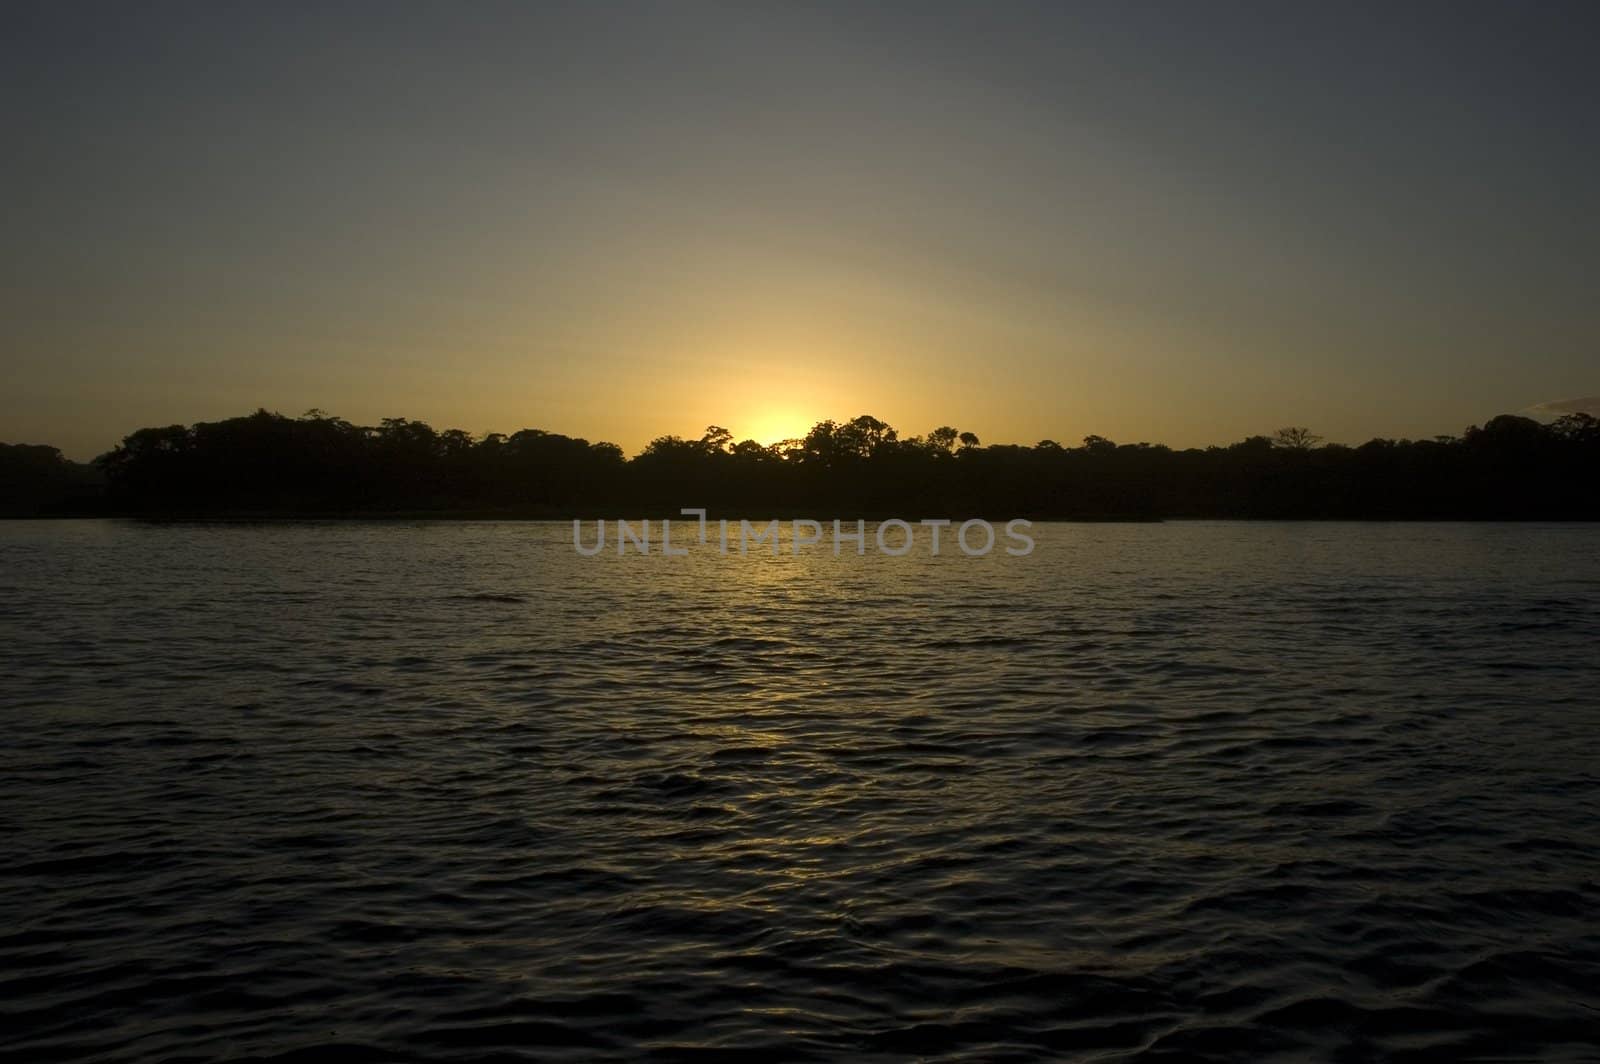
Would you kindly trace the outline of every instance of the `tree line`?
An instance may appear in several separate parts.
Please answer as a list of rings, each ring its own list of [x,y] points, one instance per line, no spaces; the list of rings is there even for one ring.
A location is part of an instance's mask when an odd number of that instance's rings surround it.
[[[325,516],[417,513],[543,517],[675,515],[680,507],[701,506],[731,516],[967,516],[1051,518],[1600,519],[1600,420],[1574,413],[1549,424],[1505,414],[1454,437],[1414,440],[1375,439],[1359,446],[1325,444],[1306,428],[1290,427],[1225,446],[1182,449],[1089,436],[1073,447],[1045,439],[1031,446],[983,445],[976,435],[947,426],[910,438],[873,416],[817,423],[804,437],[766,446],[711,425],[699,439],[660,436],[629,460],[618,446],[534,429],[480,436],[397,417],[365,427],[313,410],[298,418],[262,411],[216,422],[139,429],[89,465],[68,462],[51,446],[0,445],[0,510],[9,515],[106,514],[161,516]]]

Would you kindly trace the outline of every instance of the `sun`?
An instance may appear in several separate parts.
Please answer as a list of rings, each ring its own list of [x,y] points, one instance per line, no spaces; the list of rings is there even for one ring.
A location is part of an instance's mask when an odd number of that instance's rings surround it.
[[[789,439],[803,438],[819,418],[789,409],[770,409],[756,412],[742,419],[733,432],[736,439],[752,439],[764,445],[769,445]]]

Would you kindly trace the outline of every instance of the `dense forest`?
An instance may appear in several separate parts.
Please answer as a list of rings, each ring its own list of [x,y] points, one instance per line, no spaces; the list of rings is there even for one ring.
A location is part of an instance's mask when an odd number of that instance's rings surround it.
[[[0,517],[40,516],[102,512],[106,505],[103,475],[96,466],[65,460],[57,448],[45,445],[11,444],[0,443]]]
[[[1324,444],[1306,428],[1287,428],[1225,446],[1181,450],[1090,436],[1074,447],[1046,439],[1032,446],[984,445],[976,436],[947,426],[908,439],[872,416],[819,423],[803,438],[765,446],[712,426],[698,440],[661,436],[630,460],[618,447],[533,429],[479,437],[397,417],[368,428],[314,410],[298,419],[264,411],[212,423],[140,429],[91,465],[67,462],[54,447],[0,444],[0,511],[11,516],[100,513],[165,517],[426,514],[547,517],[675,515],[680,507],[701,506],[731,516],[967,516],[1052,518],[1297,518],[1600,519],[1600,421],[1582,413],[1547,424],[1507,414],[1453,436],[1420,441],[1376,439],[1357,447]]]

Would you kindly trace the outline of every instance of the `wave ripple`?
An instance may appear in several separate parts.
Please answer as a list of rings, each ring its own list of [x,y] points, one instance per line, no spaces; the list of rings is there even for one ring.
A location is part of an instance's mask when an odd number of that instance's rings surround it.
[[[1600,1057],[1600,541],[1589,526],[1183,524],[1041,526],[1030,558],[577,558],[561,526],[531,524],[166,526],[81,522],[0,525],[0,562],[13,588],[0,604],[4,866],[0,868],[0,1054],[7,1060],[493,1061],[498,1060],[1594,1060]]]

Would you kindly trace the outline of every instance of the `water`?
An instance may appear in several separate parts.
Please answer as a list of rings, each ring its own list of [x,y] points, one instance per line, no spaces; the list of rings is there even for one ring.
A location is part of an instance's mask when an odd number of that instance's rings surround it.
[[[1600,529],[1594,526],[1202,524],[1038,526],[1033,556],[578,558],[561,524],[172,525],[0,523],[1,748],[0,1043],[8,1060],[430,1060],[765,1059],[1147,1060],[1600,1059]]]

